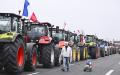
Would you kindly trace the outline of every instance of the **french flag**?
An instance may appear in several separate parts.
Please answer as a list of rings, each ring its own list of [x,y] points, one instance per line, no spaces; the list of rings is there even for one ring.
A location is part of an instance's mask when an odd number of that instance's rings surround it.
[[[30,4],[28,0],[25,0],[24,5],[23,12],[22,16],[29,17],[30,20],[34,22],[38,22],[37,18],[34,12],[32,12],[31,16],[27,16],[29,15],[28,7]]]

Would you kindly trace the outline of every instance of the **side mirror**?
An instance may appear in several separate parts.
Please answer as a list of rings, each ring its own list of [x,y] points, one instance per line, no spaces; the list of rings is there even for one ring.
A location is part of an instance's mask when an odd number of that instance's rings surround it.
[[[56,33],[59,33],[59,26],[56,26]]]

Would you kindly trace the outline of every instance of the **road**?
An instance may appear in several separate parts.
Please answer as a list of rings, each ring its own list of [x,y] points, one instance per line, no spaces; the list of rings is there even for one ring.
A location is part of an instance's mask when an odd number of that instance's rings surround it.
[[[103,57],[96,59],[91,60],[93,61],[93,71],[91,72],[83,72],[84,64],[85,66],[85,61],[76,62],[76,63],[70,65],[70,71],[68,72],[63,72],[61,71],[61,67],[55,67],[51,69],[42,68],[40,65],[35,72],[24,72],[21,74],[19,75],[120,75],[120,55],[118,54],[113,54],[115,55],[105,56],[107,57]],[[8,75],[10,74],[6,74],[5,72],[0,72],[0,75]]]

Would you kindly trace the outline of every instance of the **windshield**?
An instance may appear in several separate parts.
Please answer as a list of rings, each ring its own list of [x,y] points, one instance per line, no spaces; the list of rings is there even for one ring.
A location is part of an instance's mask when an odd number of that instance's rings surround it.
[[[51,32],[54,33],[52,34],[54,38],[55,36],[55,38],[60,40],[64,39],[64,36],[62,32],[56,33],[56,31]]]
[[[94,41],[92,36],[87,36],[86,38],[86,42],[93,42]]]
[[[46,31],[45,33],[45,27],[43,26],[35,25],[31,25],[31,30],[27,32],[29,36],[34,37],[39,37],[43,35],[45,35]]]
[[[69,40],[74,41],[74,36],[73,36],[69,38],[71,39]]]
[[[11,30],[11,24],[10,26],[11,18],[10,17],[6,17],[0,16],[0,31],[6,32]]]

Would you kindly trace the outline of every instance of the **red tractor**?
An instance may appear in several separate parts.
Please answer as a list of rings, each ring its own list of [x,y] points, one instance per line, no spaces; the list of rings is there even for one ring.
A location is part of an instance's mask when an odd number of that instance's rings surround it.
[[[52,36],[52,31],[49,30],[54,26],[47,22],[41,23],[37,22],[33,23],[35,22],[26,22],[26,23],[28,27],[27,27],[28,29],[26,35],[27,33],[27,42],[31,42],[30,43],[32,42],[36,44],[37,48],[37,59],[40,64],[43,64],[43,66],[49,68],[54,66],[56,62],[55,63],[56,49],[55,42]]]

